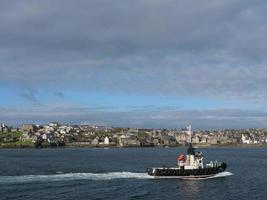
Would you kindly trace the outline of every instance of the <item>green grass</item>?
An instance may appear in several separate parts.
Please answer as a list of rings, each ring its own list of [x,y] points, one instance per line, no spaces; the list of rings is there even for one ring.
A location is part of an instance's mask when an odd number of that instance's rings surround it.
[[[0,143],[13,143],[18,142],[23,133],[18,131],[16,132],[10,132],[4,133],[6,132],[0,132]]]
[[[6,136],[14,137],[18,137],[22,136],[23,133],[19,131],[15,132],[10,132],[4,133],[6,132],[0,132],[0,137],[8,137]]]
[[[34,143],[30,141],[19,141],[15,142],[10,142],[0,143],[0,147],[5,148],[17,148],[30,147],[34,147]]]
[[[19,141],[23,133],[19,131],[15,132],[10,132],[4,133],[6,132],[0,132],[0,147],[5,148],[13,148],[34,147],[34,143],[31,141]]]

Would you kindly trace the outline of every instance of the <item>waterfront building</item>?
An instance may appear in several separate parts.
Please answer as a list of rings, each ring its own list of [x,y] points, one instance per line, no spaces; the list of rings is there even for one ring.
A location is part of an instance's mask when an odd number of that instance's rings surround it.
[[[243,134],[242,135],[241,140],[243,144],[250,144],[251,143],[250,139]]]
[[[104,139],[104,144],[108,145],[109,143],[110,142],[108,137],[106,136]]]
[[[91,142],[92,145],[96,145],[99,144],[99,137],[98,136],[94,138]]]

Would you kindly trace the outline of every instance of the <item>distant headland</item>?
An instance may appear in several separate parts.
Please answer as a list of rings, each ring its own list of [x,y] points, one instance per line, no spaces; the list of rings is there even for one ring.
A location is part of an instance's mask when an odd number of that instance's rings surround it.
[[[189,144],[190,138],[186,129],[154,129],[132,128],[109,127],[93,125],[63,125],[56,122],[51,122],[45,125],[27,124],[23,124],[19,127],[15,128],[2,123],[0,125],[0,148],[21,148],[34,147],[38,148],[55,147],[168,147],[183,146]],[[267,129],[225,129],[223,130],[195,130],[192,139],[193,144],[200,146],[267,146]]]

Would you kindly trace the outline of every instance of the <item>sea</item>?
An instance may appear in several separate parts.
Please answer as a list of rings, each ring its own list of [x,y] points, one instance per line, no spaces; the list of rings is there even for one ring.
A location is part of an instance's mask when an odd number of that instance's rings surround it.
[[[214,178],[202,180],[158,179],[151,177],[146,174],[146,168],[151,167],[164,166],[175,166],[177,154],[186,153],[186,148],[180,147],[178,148],[77,148],[33,149],[0,149],[0,200],[15,200],[19,199],[32,200],[46,200],[50,199],[57,200],[84,200],[119,199],[123,200],[128,199],[158,199],[177,200],[190,199],[205,200],[214,199],[218,200],[267,199],[267,147],[220,147],[198,148],[205,154],[205,160],[222,161],[226,162],[228,166],[226,171]]]

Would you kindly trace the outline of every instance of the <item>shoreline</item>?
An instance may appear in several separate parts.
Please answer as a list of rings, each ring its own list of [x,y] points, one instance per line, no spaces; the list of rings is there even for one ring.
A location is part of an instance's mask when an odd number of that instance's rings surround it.
[[[39,148],[32,146],[17,146],[15,145],[13,146],[9,144],[10,145],[4,146],[0,145],[0,149],[52,149],[71,148],[97,148],[101,149],[110,148],[169,148],[186,147],[186,145],[166,146],[126,146],[106,145],[78,145],[68,144],[64,146],[52,147],[43,147]],[[195,147],[200,148],[216,148],[220,147],[224,148],[224,147],[243,148],[250,148],[254,147],[265,148],[267,147],[267,144],[193,144]]]

